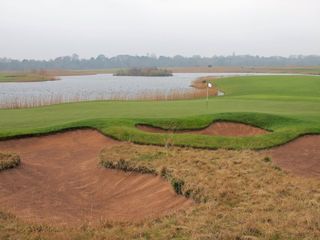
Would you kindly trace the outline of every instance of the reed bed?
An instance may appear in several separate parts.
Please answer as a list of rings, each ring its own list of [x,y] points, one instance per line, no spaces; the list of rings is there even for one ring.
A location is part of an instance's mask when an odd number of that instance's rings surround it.
[[[168,91],[158,90],[149,90],[141,91],[135,94],[128,92],[116,92],[94,93],[83,93],[75,95],[70,96],[66,96],[62,94],[53,94],[34,96],[30,96],[26,97],[24,96],[12,98],[6,99],[4,96],[2,100],[0,97],[0,109],[9,109],[30,108],[51,105],[65,103],[70,103],[86,101],[103,100],[123,101],[127,100],[150,101],[169,101],[173,100],[194,99],[205,98],[207,93],[205,89],[201,89],[193,88],[191,89],[173,89]],[[214,89],[209,89],[209,96],[216,96],[218,92]]]

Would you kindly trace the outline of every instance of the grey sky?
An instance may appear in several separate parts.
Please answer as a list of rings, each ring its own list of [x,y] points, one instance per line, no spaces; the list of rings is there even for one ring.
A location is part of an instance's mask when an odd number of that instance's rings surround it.
[[[320,54],[320,0],[314,0],[0,0],[0,57],[45,59],[77,53],[82,57],[89,57],[103,54],[110,56],[121,54],[143,55],[147,53],[172,56],[178,54],[188,56],[199,54],[204,56],[237,54],[269,55],[314,54]]]

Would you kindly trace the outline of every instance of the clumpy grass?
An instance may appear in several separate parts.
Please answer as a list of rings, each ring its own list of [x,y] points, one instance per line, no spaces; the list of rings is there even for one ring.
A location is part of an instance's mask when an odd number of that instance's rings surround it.
[[[124,143],[119,146],[106,147],[100,155],[102,161],[108,160],[113,164],[120,160],[130,167],[144,167],[155,170],[158,174],[164,177],[168,176],[177,179],[176,186],[184,194],[188,193],[190,198],[195,199],[196,203],[189,208],[158,219],[148,219],[139,223],[123,223],[101,222],[100,226],[61,227],[51,228],[40,225],[39,227],[24,223],[17,219],[6,215],[0,215],[0,239],[79,239],[83,240],[118,239],[191,239],[201,240],[205,239],[232,240],[256,239],[267,240],[319,239],[320,233],[320,183],[318,179],[296,177],[287,173],[283,170],[279,171],[271,161],[264,161],[265,157],[262,153],[246,150],[242,151],[228,150],[206,150],[172,147],[144,146]]]
[[[263,158],[263,161],[266,162],[271,162],[272,161],[270,157],[267,156]]]
[[[107,160],[101,161],[101,165],[106,168],[113,169],[121,170],[127,172],[136,172],[146,174],[155,174],[155,170],[142,166],[136,166],[129,162],[122,159],[119,159],[119,161],[111,161]]]
[[[167,154],[165,150],[152,152],[148,151],[144,151],[144,148],[139,146],[131,145],[124,147],[124,144],[119,146],[113,147],[111,151],[105,150],[101,152],[100,157],[100,164],[104,167],[111,169],[115,169],[120,170],[127,172],[134,172],[138,173],[147,174],[159,175],[169,181],[177,194],[182,195],[189,197],[192,190],[189,189],[187,190],[184,189],[184,181],[174,176],[171,170],[170,170],[165,167],[154,167],[145,163],[158,159],[163,159]]]
[[[0,171],[17,167],[20,163],[20,157],[18,155],[10,153],[6,154],[4,153],[0,153]]]

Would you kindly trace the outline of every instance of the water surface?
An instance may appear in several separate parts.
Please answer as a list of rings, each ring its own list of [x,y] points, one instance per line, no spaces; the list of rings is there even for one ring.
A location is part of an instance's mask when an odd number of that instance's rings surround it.
[[[191,89],[190,85],[193,80],[203,76],[231,76],[256,75],[258,74],[235,73],[176,73],[170,77],[150,77],[128,76],[114,76],[111,74],[103,74],[79,76],[61,76],[59,80],[55,81],[37,82],[9,83],[0,83],[0,108],[7,107],[13,105],[43,105],[61,102],[65,102],[85,100],[94,100],[131,99],[140,98],[147,94],[168,94],[173,91],[185,91]]]

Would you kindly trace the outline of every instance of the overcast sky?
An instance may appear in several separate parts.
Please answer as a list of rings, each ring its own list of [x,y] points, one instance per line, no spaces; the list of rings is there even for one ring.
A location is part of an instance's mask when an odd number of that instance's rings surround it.
[[[287,56],[293,54],[320,54],[320,0],[0,0],[0,57],[46,59],[77,53],[83,58],[104,54],[109,57],[120,54],[142,55],[149,54],[172,56],[178,54],[188,56],[199,54],[204,56],[240,54],[265,55],[263,56],[278,55]]]

